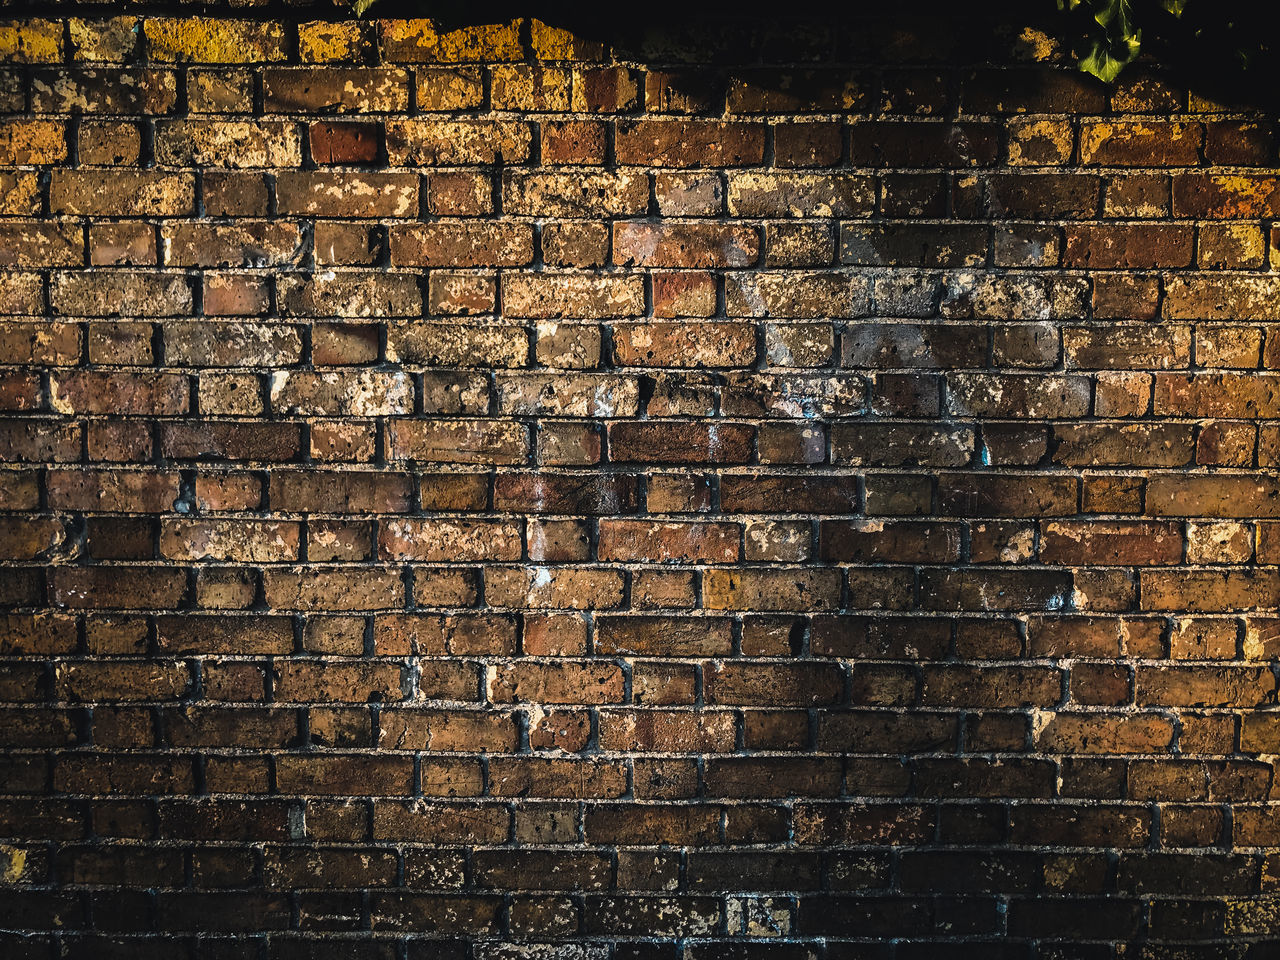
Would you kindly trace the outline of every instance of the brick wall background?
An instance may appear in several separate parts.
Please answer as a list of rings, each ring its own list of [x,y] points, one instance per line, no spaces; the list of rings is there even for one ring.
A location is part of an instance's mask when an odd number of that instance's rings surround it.
[[[0,952],[7,958],[635,960],[1261,958],[1280,932],[1275,818],[1280,577],[1280,279],[1272,221],[1280,201],[1271,123],[1140,69],[1109,90],[1080,75],[1045,34],[966,20],[653,27],[623,51],[531,21],[441,32],[426,23],[126,16],[0,22],[0,507]]]

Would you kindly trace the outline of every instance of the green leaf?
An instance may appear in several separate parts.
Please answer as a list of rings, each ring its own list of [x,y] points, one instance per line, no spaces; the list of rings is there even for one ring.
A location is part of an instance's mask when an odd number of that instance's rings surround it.
[[[1137,30],[1133,36],[1124,38],[1119,44],[1113,44],[1101,38],[1094,40],[1088,54],[1080,60],[1079,67],[1082,71],[1089,73],[1108,83],[1113,82],[1124,68],[1136,58],[1140,49],[1141,30]]]
[[[1094,19],[1111,33],[1126,35],[1131,32],[1132,10],[1127,0],[1093,0]]]
[[[357,16],[363,16],[367,10],[377,2],[377,0],[351,0],[351,4],[352,9]]]
[[[1162,9],[1176,17],[1180,17],[1184,11],[1186,4],[1186,0],[1160,0],[1160,5]]]

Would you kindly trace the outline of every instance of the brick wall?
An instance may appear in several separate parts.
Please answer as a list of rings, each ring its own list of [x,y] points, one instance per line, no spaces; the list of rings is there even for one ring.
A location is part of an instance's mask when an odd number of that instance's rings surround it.
[[[626,52],[532,22],[438,33],[429,23],[123,16],[0,22],[0,508],[0,952],[7,958],[712,960],[1258,958],[1280,930],[1274,769],[1280,589],[1280,266],[1270,225],[1280,206],[1271,123],[1138,69],[1110,91],[1077,73],[1043,33],[935,21],[652,29]]]

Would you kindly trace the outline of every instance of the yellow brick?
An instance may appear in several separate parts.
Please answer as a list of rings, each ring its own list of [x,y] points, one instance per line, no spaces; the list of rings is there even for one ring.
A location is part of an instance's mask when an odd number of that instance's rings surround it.
[[[314,21],[301,23],[299,27],[299,58],[305,63],[340,62],[362,62],[371,48],[369,25],[357,22],[335,22]]]
[[[73,58],[81,61],[104,62],[122,62],[132,57],[136,50],[139,33],[139,20],[134,17],[119,17],[103,20],[71,19],[70,30]]]
[[[144,28],[152,59],[165,62],[184,61],[211,63],[241,63],[284,60],[283,27],[279,23],[238,20],[218,20],[193,17],[189,18],[159,18],[145,20]]]
[[[421,62],[450,63],[492,61],[519,61],[525,57],[520,37],[522,21],[517,20],[507,24],[481,25],[440,33],[430,19],[378,21],[384,59],[390,62]]]
[[[601,42],[577,37],[570,31],[533,19],[531,26],[532,45],[536,58],[544,60],[597,61],[603,59],[604,48]]]
[[[48,63],[62,61],[62,49],[63,27],[60,21],[7,21],[0,21],[0,62],[19,63]]]
[[[0,123],[0,164],[13,165],[32,165],[57,163],[66,160],[67,150],[64,125],[57,121],[31,120],[13,120]]]

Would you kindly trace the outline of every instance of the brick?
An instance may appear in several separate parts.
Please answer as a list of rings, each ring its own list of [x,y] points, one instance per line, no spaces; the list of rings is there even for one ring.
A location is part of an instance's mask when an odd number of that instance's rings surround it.
[[[7,216],[37,215],[40,211],[38,175],[31,171],[0,171],[0,214]]]
[[[1071,225],[1066,230],[1063,266],[1070,268],[1091,267],[1097,269],[1145,269],[1191,266],[1193,237],[1189,227],[1160,224],[1126,224],[1122,226]]]
[[[439,31],[432,20],[386,20],[378,22],[379,37],[386,58],[393,62],[451,63],[490,60],[515,60],[523,57],[517,22]]]
[[[340,570],[311,568],[307,570],[270,570],[264,576],[265,601],[271,608],[300,610],[321,609],[344,610],[374,610],[397,606],[403,601],[403,585],[397,571],[369,569],[356,576]]]
[[[284,413],[329,416],[383,416],[412,412],[413,390],[410,380],[402,373],[360,372],[350,373],[340,372],[308,373],[299,371],[274,374],[271,380],[271,400],[274,408]]]
[[[0,161],[12,165],[48,165],[63,162],[68,154],[64,123],[52,120],[6,120],[0,123]]]
[[[295,124],[273,122],[221,121],[162,121],[156,125],[155,151],[157,162],[165,166],[207,166],[240,168],[253,167],[292,167],[301,164],[301,136]]]
[[[483,266],[524,266],[533,259],[532,230],[517,224],[493,224],[473,222],[445,222],[424,226],[393,226],[390,231],[391,262],[399,265],[472,267]]]
[[[64,70],[40,70],[33,78],[32,104],[37,113],[136,114],[164,115],[172,112],[177,102],[177,74],[170,70],[127,70],[73,68]]]
[[[372,123],[355,123],[313,122],[308,129],[308,140],[311,156],[319,164],[371,164],[376,162],[381,148],[382,130],[380,125]]]
[[[300,444],[299,432],[296,426],[284,423],[251,423],[228,421],[206,421],[201,425],[182,423],[167,423],[162,425],[159,438],[159,446],[164,456],[176,459],[215,459],[281,462],[292,460],[298,455]]]
[[[390,424],[390,458],[432,462],[520,464],[527,462],[529,454],[529,439],[527,431],[521,424],[498,421],[418,421],[400,420]]]
[[[195,177],[190,174],[142,171],[58,170],[53,173],[50,185],[50,205],[52,212],[96,216],[180,216],[192,214],[195,209]]]
[[[641,215],[648,211],[649,187],[647,178],[632,171],[563,173],[553,172],[513,172],[504,174],[502,182],[503,208],[516,214],[578,218],[606,215]]]
[[[1107,327],[1069,327],[1063,330],[1063,347],[1067,365],[1084,369],[1145,369],[1150,368],[1165,369],[1185,366],[1190,364],[1191,331],[1187,326],[1178,324],[1160,325],[1133,324]]]
[[[598,548],[599,558],[604,561],[635,562],[669,562],[732,563],[740,557],[740,530],[734,524],[654,523],[637,520],[602,520],[599,525]]]
[[[622,701],[623,679],[619,666],[608,662],[593,662],[579,663],[557,660],[547,662],[516,663],[490,670],[487,681],[488,698],[494,702],[575,703],[614,703]]]
[[[750,459],[754,430],[746,425],[730,424],[712,426],[678,423],[645,423],[617,422],[609,428],[609,441],[612,458],[620,461],[666,463],[744,463]]]
[[[639,277],[601,276],[544,273],[539,275],[505,274],[501,283],[505,312],[509,316],[539,319],[570,318],[592,318],[602,313],[618,316],[634,316],[642,313],[644,304],[643,285]]]
[[[1122,565],[1145,565],[1178,563],[1182,557],[1183,538],[1180,524],[1165,522],[1054,521],[1041,524],[1040,558],[1046,563],[1061,564],[1085,564],[1100,562]]]
[[[1172,208],[1174,215],[1216,219],[1248,219],[1270,216],[1280,202],[1280,180],[1272,176],[1251,174],[1180,173],[1174,176],[1172,183]]]
[[[733,173],[729,176],[727,196],[728,211],[731,215],[747,217],[866,217],[873,213],[875,199],[872,179],[862,176],[789,173],[783,174]]]
[[[181,561],[212,560],[258,563],[292,561],[298,558],[299,531],[297,524],[250,521],[177,521],[164,521],[161,528],[160,547],[161,556]]]
[[[615,223],[613,227],[614,262],[624,266],[681,267],[741,267],[753,265],[759,256],[759,238],[756,231],[748,227],[725,227],[707,224],[631,223]]]
[[[871,225],[845,224],[841,226],[839,255],[841,264],[890,266],[964,267],[985,263],[987,251],[987,234],[985,228],[957,225],[938,225],[918,226],[910,224]]]
[[[1069,465],[1091,465],[1101,467],[1131,466],[1142,467],[1175,467],[1189,463],[1193,455],[1192,436],[1184,425],[1172,423],[1146,424],[1098,422],[1054,425],[1053,437],[1056,447],[1053,457],[1054,462]]]
[[[523,327],[512,325],[414,322],[388,329],[387,359],[406,363],[470,368],[490,366],[500,368],[521,367],[526,364],[529,353],[528,333]]]
[[[299,230],[294,226],[264,222],[248,222],[235,226],[193,223],[163,227],[161,243],[166,264],[173,265],[211,267],[243,266],[251,267],[285,265],[300,260],[302,239]]]
[[[285,171],[277,178],[276,195],[280,213],[288,215],[305,215],[371,217],[400,217],[416,214],[419,204],[419,185],[417,175],[400,173],[362,173],[357,176],[317,171]]]
[[[494,163],[500,159],[505,163],[521,163],[528,159],[532,138],[529,124],[517,121],[465,120],[406,120],[395,119],[386,122],[386,149],[392,165],[480,165]]]
[[[950,374],[947,378],[948,409],[955,414],[973,416],[1005,416],[1038,418],[1067,418],[1083,416],[1090,406],[1090,383],[1086,377],[1069,377],[972,374]]]
[[[1048,166],[1065,164],[1070,158],[1074,144],[1074,132],[1070,123],[1062,120],[1037,118],[1010,120],[1009,159],[1011,164],[1019,166]]]
[[[643,120],[626,122],[619,127],[615,147],[618,162],[625,164],[668,167],[739,166],[758,164],[763,160],[765,128],[763,124],[731,122],[725,123],[696,120]]]
[[[57,21],[35,21],[28,23],[12,20],[0,22],[0,52],[6,60],[19,63],[59,62],[63,55],[63,36],[61,24]]]
[[[662,367],[731,367],[753,365],[756,355],[755,332],[748,324],[720,323],[625,323],[614,326],[614,344],[615,362],[625,366]]]
[[[384,316],[402,317],[416,315],[421,311],[421,293],[413,277],[402,274],[373,274],[353,272],[337,273],[331,271],[310,276],[288,275],[281,278],[279,285],[281,312],[288,315],[353,317]]]
[[[50,223],[35,221],[7,221],[0,224],[0,262],[7,266],[80,266],[83,261],[83,241],[82,232],[72,224]]]
[[[327,65],[322,68],[295,69],[279,68],[262,70],[264,109],[269,113],[318,113],[323,114],[357,112],[365,113],[402,112],[407,110],[410,76],[408,70],[389,68],[364,68]]]
[[[284,60],[284,30],[280,24],[242,20],[191,20],[183,18],[153,18],[146,21],[144,28],[150,54],[155,60],[167,62],[243,63],[264,60]]]
[[[1085,164],[1095,163],[1119,166],[1194,166],[1198,164],[1198,153],[1203,141],[1203,132],[1199,124],[1153,121],[1119,121],[1115,122],[1090,122],[1083,124],[1080,133],[1080,160]]]
[[[865,166],[966,168],[991,165],[995,160],[997,148],[996,125],[988,123],[965,123],[961,124],[903,121],[862,121],[851,126],[851,158],[856,165]]]
[[[189,385],[186,377],[176,374],[154,375],[146,378],[133,373],[90,372],[61,374],[51,385],[50,403],[54,410],[65,413],[149,413],[163,415],[183,414],[189,410]]]
[[[622,599],[622,578],[617,571],[606,569],[557,567],[539,567],[522,569],[494,568],[487,573],[485,580],[486,594],[491,602],[497,606],[525,609],[606,609],[616,607]]]
[[[384,524],[379,530],[379,553],[385,559],[411,559],[438,562],[488,560],[519,560],[521,551],[520,528],[514,524],[479,521],[393,520]]]

